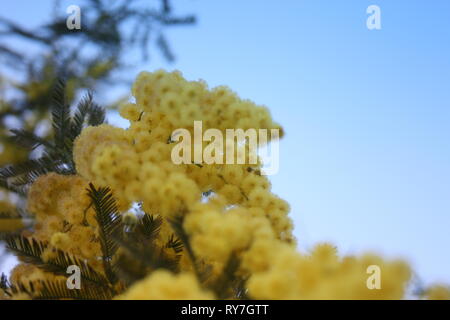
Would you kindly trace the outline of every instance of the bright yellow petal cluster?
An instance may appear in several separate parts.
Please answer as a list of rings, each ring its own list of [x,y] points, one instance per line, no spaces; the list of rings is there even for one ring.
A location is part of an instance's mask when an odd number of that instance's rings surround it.
[[[33,183],[28,193],[27,204],[27,210],[35,216],[35,227],[33,232],[26,231],[24,235],[50,244],[40,258],[45,262],[57,257],[55,249],[62,250],[86,261],[94,268],[101,272],[102,268],[100,257],[101,251],[94,211],[90,205],[90,200],[87,193],[88,183],[79,176],[65,176],[51,173],[40,177]],[[12,283],[52,280],[56,279],[52,273],[45,272],[32,265],[22,263],[12,270],[11,279]],[[66,277],[60,277],[63,281]]]
[[[254,271],[247,283],[250,296],[255,299],[401,299],[404,295],[407,284],[410,278],[410,271],[408,266],[402,261],[387,262],[374,255],[365,255],[361,257],[349,257],[339,258],[333,246],[326,244],[316,246],[310,255],[303,255],[284,245],[277,245],[267,243],[257,243],[248,253],[245,265]],[[380,289],[369,289],[367,282],[368,277],[367,268],[372,265],[377,265],[381,271],[380,275],[381,285]]]
[[[424,295],[426,299],[431,300],[450,300],[450,288],[446,286],[442,285],[434,285],[432,286],[426,290]]]
[[[243,207],[225,208],[218,205],[213,202],[206,204],[199,204],[191,213],[187,215],[184,225],[186,231],[190,236],[192,246],[196,254],[205,260],[219,267],[219,269],[215,271],[220,272],[220,268],[227,262],[231,254],[240,257],[245,254],[251,245],[256,239],[269,241],[271,243],[280,241],[279,234],[261,208],[254,207],[248,208]]]
[[[220,164],[192,163],[176,165],[171,160],[173,132],[182,127],[193,133],[193,121],[202,121],[204,129],[215,128],[222,132],[228,129],[281,129],[271,118],[267,108],[242,99],[226,87],[209,89],[203,81],[187,81],[177,72],[158,71],[153,73],[142,72],[131,89],[136,103],[127,103],[121,109],[121,115],[131,122],[128,130],[106,125],[85,128],[74,144],[74,158],[78,175],[74,176],[47,175],[40,178],[34,183],[29,193],[28,208],[37,218],[35,237],[48,242],[55,248],[79,255],[94,265],[99,262],[100,249],[94,216],[86,190],[89,182],[111,188],[127,223],[133,224],[134,218],[128,211],[133,204],[139,203],[147,214],[159,215],[164,219],[160,234],[155,243],[163,248],[173,233],[168,219],[182,217],[184,230],[192,248],[192,254],[181,253],[179,275],[157,269],[127,290],[119,299],[213,299],[215,295],[203,289],[194,272],[199,267],[211,266],[207,286],[215,281],[232,256],[241,262],[237,273],[245,279],[249,297],[256,299],[401,299],[411,274],[409,267],[401,261],[385,261],[374,255],[338,258],[335,247],[327,244],[318,245],[308,254],[297,252],[292,232],[293,226],[289,215],[289,205],[271,192],[271,185],[267,177],[261,175],[261,164]],[[370,289],[367,282],[370,275],[367,270],[371,266],[377,266],[381,272],[381,289]],[[435,298],[448,297],[448,291],[437,287],[428,290],[428,297]],[[25,272],[26,265],[22,265],[13,273],[16,278],[32,278],[38,275],[31,269],[31,276]],[[54,253],[50,249],[42,258],[50,259]],[[199,261],[192,265],[192,255]]]
[[[200,288],[194,275],[190,273],[173,274],[167,271],[157,270],[148,277],[132,286],[126,293],[117,298],[121,300],[209,300],[214,299],[213,294]]]
[[[35,231],[32,236],[37,239],[51,244],[55,248],[66,251],[88,260],[95,266],[100,267],[100,263],[97,258],[101,255],[101,249],[96,228],[95,212],[91,206],[91,201],[87,193],[88,182],[79,176],[65,176],[51,173],[40,177],[34,182],[28,194],[28,198],[27,207],[29,212],[35,215],[36,224]]]
[[[188,128],[193,126],[194,121],[202,120],[207,128],[216,128],[222,130],[229,128],[240,128],[244,129],[253,128],[257,129],[264,128],[270,129],[275,128],[280,128],[279,124],[274,123],[267,108],[262,106],[257,106],[253,102],[241,99],[228,88],[223,86],[209,90],[207,84],[202,81],[186,81],[179,72],[169,73],[161,70],[153,73],[141,72],[133,85],[132,92],[136,100],[136,111],[130,112],[130,106],[121,114],[133,121],[137,113],[150,112],[163,115],[166,121],[170,123],[173,128]]]
[[[173,164],[171,157],[173,145],[170,140],[176,129],[182,127],[192,131],[194,121],[199,120],[203,121],[205,129],[209,127],[224,131],[228,128],[257,129],[261,128],[268,129],[280,128],[271,118],[267,108],[242,100],[228,88],[222,87],[209,90],[204,82],[189,82],[182,78],[180,73],[159,71],[153,73],[144,72],[139,75],[133,87],[136,104],[128,103],[121,108],[121,115],[132,122],[127,130],[119,129],[108,125],[86,128],[75,142],[74,155],[77,170],[83,177],[97,185],[111,187],[120,204],[120,208],[125,212],[134,202],[140,202],[146,212],[159,214],[165,217],[188,212],[204,200],[203,192],[214,192],[218,211],[224,211],[225,206],[238,206],[254,211],[258,209],[268,213],[266,217],[270,222],[275,232],[280,239],[293,242],[291,221],[287,215],[290,206],[270,192],[270,184],[267,178],[260,175],[258,165],[183,164],[179,165]]]

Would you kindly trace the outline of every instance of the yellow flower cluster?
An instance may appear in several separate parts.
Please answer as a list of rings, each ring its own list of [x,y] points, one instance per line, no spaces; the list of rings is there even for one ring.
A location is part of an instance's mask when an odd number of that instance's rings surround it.
[[[226,210],[219,210],[213,202],[206,204],[199,204],[186,217],[184,225],[186,232],[190,235],[192,246],[196,254],[212,264],[216,264],[219,269],[226,263],[232,252],[239,257],[247,251],[253,241],[257,240],[266,240],[270,242],[275,242],[281,240],[287,241],[292,239],[281,239],[287,232],[290,236],[290,225],[283,231],[279,232],[271,223],[270,219],[266,216],[265,211],[260,208],[256,207],[247,208],[243,207],[236,207]]]
[[[91,225],[95,225],[94,211],[89,207],[90,203],[90,199],[86,191],[89,183],[79,176],[69,176],[59,175],[55,173],[51,173],[40,177],[34,182],[28,194],[27,208],[29,212],[35,215],[37,223],[44,222],[50,216],[60,218],[61,222],[64,220],[71,224],[82,224],[85,220]]]
[[[46,261],[55,257],[54,248],[62,250],[86,260],[96,269],[101,270],[101,263],[98,258],[101,254],[101,248],[96,227],[95,212],[90,206],[90,200],[87,194],[88,183],[79,176],[65,176],[52,173],[40,177],[34,182],[28,193],[27,210],[35,216],[35,224],[34,233],[27,235],[51,245],[43,254],[41,258]],[[26,266],[38,274],[37,277],[41,277],[42,273],[39,269]],[[21,268],[13,270],[12,277],[17,271],[21,275]],[[46,276],[51,275],[45,272]],[[19,278],[24,276],[16,276]]]
[[[82,178],[78,176],[65,176],[51,173],[40,177],[35,181],[29,191],[27,201],[27,209],[35,218],[35,225],[33,233],[25,232],[25,236],[31,237],[50,245],[42,254],[41,259],[45,262],[56,257],[55,249],[59,249],[74,255],[87,261],[94,268],[101,272],[102,268],[101,260],[97,259],[101,256],[101,250],[94,210],[90,206],[90,200],[87,194],[88,183]],[[12,270],[11,275],[12,281],[26,283],[39,280],[52,280],[56,277],[51,273],[45,272],[32,265],[22,263]]]
[[[450,287],[447,287],[443,285],[434,285],[432,286],[426,290],[425,289],[424,297],[429,300],[450,300]]]
[[[255,299],[401,299],[411,275],[409,267],[400,261],[385,261],[374,255],[339,258],[334,247],[327,244],[318,245],[308,254],[298,253],[292,233],[293,226],[288,214],[290,209],[287,203],[272,193],[269,180],[261,174],[261,165],[196,163],[175,165],[171,160],[173,132],[182,127],[192,132],[194,121],[203,121],[203,128],[230,129],[281,129],[271,118],[267,109],[240,98],[225,86],[211,89],[202,81],[188,82],[177,72],[158,71],[153,73],[144,72],[139,75],[132,90],[136,103],[128,103],[121,108],[121,115],[131,122],[128,130],[106,125],[85,128],[74,144],[74,158],[78,175],[68,176],[49,174],[39,178],[33,185],[28,195],[28,210],[36,216],[36,230],[33,236],[40,240],[51,242],[52,246],[80,256],[96,266],[100,253],[97,226],[86,190],[89,182],[111,188],[127,223],[133,224],[136,218],[127,212],[134,203],[140,203],[146,213],[159,215],[164,219],[157,245],[164,246],[172,231],[167,219],[181,217],[195,257],[200,264],[212,267],[208,284],[212,284],[232,256],[241,262],[237,274],[247,280],[248,296]],[[183,253],[180,258],[180,274],[156,270],[127,290],[117,299],[214,299],[214,294],[203,289],[195,274],[190,255]],[[28,265],[20,265],[13,273],[13,279],[32,279],[48,276]],[[368,289],[368,266],[377,266],[381,273],[381,288],[376,290]],[[428,298],[448,298],[448,291],[440,286],[428,291]],[[53,256],[51,251],[44,253],[44,260]]]
[[[181,164],[176,166],[171,162],[172,134],[177,128],[184,128],[192,132],[194,121],[201,120],[205,129],[214,128],[224,131],[228,128],[255,129],[281,128],[271,119],[268,109],[240,99],[226,87],[220,87],[209,90],[204,82],[190,82],[183,79],[180,73],[159,71],[153,73],[141,73],[134,84],[132,91],[136,102],[122,106],[121,115],[130,121],[130,127],[126,130],[106,125],[85,129],[75,143],[74,156],[78,174],[98,185],[111,186],[124,211],[134,202],[141,202],[146,212],[160,214],[164,217],[184,214],[184,227],[190,239],[196,257],[213,267],[212,276],[218,275],[232,253],[242,261],[239,273],[248,278],[249,297],[260,299],[312,299],[316,298],[359,299],[372,298],[393,299],[402,297],[409,275],[409,268],[399,262],[386,262],[374,256],[338,258],[333,247],[325,245],[316,247],[311,255],[302,255],[295,250],[288,204],[271,193],[268,178],[260,175],[260,165]],[[151,276],[131,288],[124,296],[129,299],[142,298],[152,299],[200,297],[198,286],[192,272],[176,277],[165,272],[154,272]],[[379,265],[383,273],[383,290],[369,290],[366,285],[367,274],[366,269],[371,264]],[[186,272],[192,269],[182,257],[181,267]],[[207,191],[211,193],[208,198],[201,194]]]
[[[271,118],[267,108],[256,105],[249,101],[242,100],[226,87],[220,87],[209,90],[204,82],[190,82],[183,79],[180,73],[159,71],[153,73],[142,72],[132,88],[136,103],[123,106],[120,113],[132,123],[127,130],[105,125],[85,129],[75,142],[74,157],[78,173],[98,186],[111,186],[123,212],[134,202],[142,202],[145,212],[158,213],[165,217],[192,211],[203,199],[202,193],[208,191],[215,192],[210,204],[216,212],[225,212],[228,206],[238,206],[269,220],[275,232],[280,239],[292,242],[292,223],[288,216],[289,206],[270,192],[270,184],[267,178],[258,173],[259,166],[207,164],[192,164],[174,165],[171,160],[171,153],[173,145],[170,141],[173,132],[178,128],[183,127],[192,131],[194,121],[202,120],[204,128],[215,128],[224,131],[228,128],[257,129],[269,129],[280,128]]]
[[[153,73],[142,72],[133,85],[132,92],[136,100],[136,105],[132,105],[125,108],[121,114],[126,118],[133,121],[138,120],[137,116],[144,112],[150,112],[164,116],[165,121],[175,128],[181,127],[186,128],[192,127],[195,121],[203,120],[205,128],[216,128],[222,130],[229,128],[240,128],[244,129],[253,128],[257,129],[264,128],[281,128],[278,124],[274,123],[267,108],[260,106],[256,106],[253,102],[241,99],[227,87],[219,87],[209,90],[207,85],[204,81],[190,82],[186,81],[179,72],[168,73],[161,70]]]
[[[401,299],[404,295],[410,275],[409,267],[401,261],[386,262],[374,255],[365,255],[361,257],[349,257],[339,258],[334,247],[328,244],[322,244],[315,247],[311,254],[303,255],[284,245],[265,241],[255,243],[244,258],[245,266],[253,271],[247,284],[250,296],[257,299]],[[378,266],[380,271],[380,289],[369,289],[367,282],[370,275],[367,271],[368,266]]]
[[[200,288],[194,275],[190,273],[184,273],[175,275],[167,271],[158,270],[155,271],[148,277],[134,285],[124,294],[117,298],[121,300],[209,300],[214,299],[213,294]]]

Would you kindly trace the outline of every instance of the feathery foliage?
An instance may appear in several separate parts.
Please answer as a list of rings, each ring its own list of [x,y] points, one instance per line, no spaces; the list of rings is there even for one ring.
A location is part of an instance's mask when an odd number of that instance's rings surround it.
[[[117,206],[110,189],[108,188],[102,188],[96,189],[94,185],[90,183],[90,188],[88,189],[88,193],[92,201],[96,213],[96,217],[99,227],[100,240],[103,257],[102,256],[105,272],[109,280],[113,283],[117,281],[117,279],[113,270],[113,257],[119,247],[113,236],[123,225],[121,221],[121,218],[118,212]]]
[[[235,297],[239,291],[239,279],[236,274],[239,268],[240,264],[240,260],[235,253],[232,253],[228,259],[228,261],[225,265],[219,277],[215,281],[212,285],[211,288],[216,294],[219,299],[226,299]]]
[[[184,220],[184,214],[179,214],[169,220],[169,222],[175,234],[179,240],[182,244],[191,261],[194,268],[195,273],[200,283],[204,282],[209,278],[210,274],[210,267],[206,265],[201,261],[198,260],[190,243],[189,235],[186,232],[183,226]]]
[[[12,191],[22,194],[24,189],[19,189],[22,187],[26,188],[40,176],[47,173],[52,172],[65,175],[76,173],[73,158],[73,144],[75,139],[81,132],[85,125],[99,125],[105,121],[105,110],[94,103],[92,93],[88,93],[78,104],[73,113],[73,117],[71,114],[71,107],[67,104],[65,96],[65,82],[61,80],[55,88],[54,99],[54,105],[52,113],[52,126],[54,133],[54,138],[52,142],[24,130],[11,130],[13,134],[12,139],[23,146],[26,146],[32,149],[43,146],[42,157],[35,159],[31,159],[21,163],[10,165],[0,169],[0,186],[7,188]]]
[[[45,148],[52,149],[53,145],[48,141],[44,138],[38,136],[32,132],[27,131],[22,129],[11,129],[10,131],[13,135],[11,138],[12,142],[17,144],[28,149],[33,150],[39,147],[40,146],[44,146]]]
[[[151,215],[147,214],[145,214],[139,219],[139,223],[137,225],[135,234],[140,235],[141,235],[147,240],[151,240],[156,238],[159,233],[162,223],[163,222],[161,217],[159,216],[155,217]]]
[[[21,293],[26,294],[34,300],[46,300],[63,299],[86,300],[110,300],[114,296],[112,291],[107,288],[95,286],[86,286],[81,290],[72,290],[68,288],[65,280],[60,280],[50,281],[36,281],[25,283],[21,283],[14,285],[9,284],[4,290],[9,295]]]
[[[68,102],[72,101],[80,88],[94,89],[102,84],[108,83],[113,77],[118,78],[114,71],[130,65],[129,61],[124,61],[124,56],[127,51],[140,50],[142,59],[148,60],[150,47],[156,47],[167,61],[174,61],[174,55],[165,36],[165,31],[173,26],[187,26],[195,24],[196,18],[192,15],[180,16],[176,15],[169,0],[160,0],[153,3],[143,3],[138,0],[122,0],[112,3],[108,0],[82,0],[83,13],[81,30],[68,30],[66,22],[66,8],[62,7],[60,0],[56,0],[49,22],[31,29],[12,20],[5,16],[0,16],[0,37],[14,37],[32,45],[38,44],[41,50],[37,52],[22,52],[14,45],[1,40],[0,51],[0,62],[6,69],[22,76],[18,79],[27,79],[20,83],[16,78],[8,87],[17,93],[15,98],[4,102],[4,106],[0,111],[0,127],[8,128],[7,118],[12,116],[23,124],[27,122],[23,116],[31,111],[36,117],[36,121],[32,125],[33,132],[39,121],[47,117],[51,101],[51,91],[58,78],[63,77],[70,79],[70,88],[67,92]],[[1,75],[6,78],[6,73]]]
[[[158,247],[155,242],[159,234],[161,226],[163,222],[161,217],[148,214],[144,214],[139,219],[135,226],[127,232],[115,235],[115,238],[123,250],[116,265],[119,271],[128,278],[134,281],[138,280],[147,275],[150,271],[162,268],[167,269],[173,272],[178,272],[180,254],[183,250],[183,246],[180,240],[173,235],[169,239],[163,248]],[[173,254],[169,254],[165,249],[172,250]]]
[[[66,141],[69,137],[68,132],[69,134],[70,125],[71,121],[70,116],[70,107],[66,100],[66,96],[65,91],[66,86],[64,80],[59,79],[55,87],[54,92],[54,98],[52,112],[52,125],[54,133],[54,145],[57,151],[58,150],[63,154],[69,151],[69,147]]]
[[[96,271],[84,261],[81,259],[64,251],[59,250],[55,248],[50,248],[49,244],[39,241],[35,239],[22,236],[12,236],[6,239],[7,249],[14,252],[21,261],[32,264],[40,268],[45,271],[53,273],[57,275],[67,275],[67,267],[74,265],[80,267],[81,273],[81,277],[86,280],[101,286],[109,286],[104,276]],[[53,251],[50,259],[44,259],[43,256],[44,251],[49,249]]]

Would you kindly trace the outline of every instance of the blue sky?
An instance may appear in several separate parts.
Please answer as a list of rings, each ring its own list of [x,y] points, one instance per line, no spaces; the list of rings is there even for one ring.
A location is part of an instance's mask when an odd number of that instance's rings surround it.
[[[425,1],[349,0],[333,1],[313,0],[272,1],[250,0],[177,0],[176,6],[178,13],[196,13],[199,19],[197,26],[171,29],[167,35],[177,56],[176,64],[168,65],[154,51],[150,63],[128,70],[132,78],[139,70],[180,69],[188,79],[202,78],[212,86],[226,84],[243,96],[269,107],[275,119],[285,127],[287,134],[281,145],[280,173],[272,177],[274,191],[291,203],[299,245],[306,250],[319,241],[333,241],[342,254],[350,254],[370,250],[392,257],[400,256],[409,260],[420,276],[427,282],[443,280],[450,282],[450,231],[450,2],[446,0]],[[2,15],[34,25],[47,19],[51,1],[3,1],[0,6]],[[366,8],[374,4],[381,8],[382,30],[368,30],[366,26]],[[82,4],[81,0],[71,0],[67,4]]]

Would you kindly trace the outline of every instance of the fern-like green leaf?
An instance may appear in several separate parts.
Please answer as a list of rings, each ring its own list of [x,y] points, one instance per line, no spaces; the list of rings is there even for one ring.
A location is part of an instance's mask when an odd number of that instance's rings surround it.
[[[54,253],[53,258],[45,260],[42,257],[43,252],[50,246],[47,243],[39,241],[35,239],[22,236],[11,236],[6,239],[6,245],[7,249],[15,253],[23,262],[32,264],[48,272],[51,272],[58,275],[67,275],[67,268],[72,265],[75,265],[79,267],[81,272],[81,277],[86,280],[101,286],[109,286],[106,278],[101,274],[96,271],[85,261],[64,251],[53,248]]]
[[[28,160],[22,163],[11,165],[0,169],[0,179],[5,181],[10,180],[12,185],[21,186],[29,184],[33,182],[38,177],[49,172],[55,171],[59,171],[59,164],[55,163],[55,161],[49,157],[45,156],[38,159],[34,159]]]
[[[65,90],[65,82],[62,80],[58,80],[54,90],[54,103],[52,111],[52,125],[54,133],[54,141],[51,142],[34,134],[34,133],[16,129],[12,130],[13,136],[10,138],[15,142],[30,149],[34,149],[40,146],[44,146],[44,151],[41,158],[28,160],[22,163],[8,166],[0,169],[0,187],[19,194],[19,195],[26,196],[27,186],[34,182],[38,176],[51,172],[66,175],[76,174],[75,164],[73,158],[73,144],[75,139],[81,132],[85,123],[96,126],[105,122],[105,110],[94,103],[92,93],[89,92],[85,98],[80,101],[73,117],[71,117],[70,106],[66,103]]]
[[[66,96],[65,92],[66,88],[65,82],[62,80],[58,80],[56,86],[55,86],[53,102],[54,102],[52,112],[52,124],[54,132],[55,142],[56,147],[61,150],[68,151],[66,141],[69,137],[71,120],[70,117],[70,107],[66,100]]]
[[[62,299],[85,300],[109,300],[113,298],[115,294],[110,288],[101,287],[89,285],[84,286],[80,289],[69,289],[67,286],[66,281],[62,280],[46,281],[39,280],[26,283],[22,282],[11,286],[5,290],[8,295],[11,295],[20,293],[24,293],[28,295],[34,300],[58,300]]]
[[[126,250],[133,259],[134,263],[138,265],[141,264],[147,267],[152,270],[157,269],[167,269],[173,272],[178,272],[179,262],[180,257],[178,254],[174,257],[169,255],[165,252],[164,248],[157,247],[154,243],[150,242],[137,243],[135,238],[131,234],[129,238],[120,237],[117,233],[115,237],[116,242],[120,245],[122,249]],[[122,267],[121,268],[120,263],[115,266],[120,268],[118,269],[127,269]]]
[[[4,179],[0,177],[0,188],[3,189],[7,190],[18,195],[22,197],[26,197],[26,188],[22,187],[23,186],[18,186],[8,183],[7,179]]]
[[[82,286],[82,288],[78,290],[74,290],[68,289],[67,285],[65,281],[43,281],[41,283],[42,287],[37,294],[35,294],[33,298],[37,300],[69,299],[84,300],[110,300],[114,297],[115,293],[112,289],[106,287],[98,286]]]
[[[179,239],[174,236],[176,235],[171,235],[169,238],[169,239],[166,244],[166,248],[170,248],[170,249],[174,250],[175,253],[180,253],[182,252],[184,247],[183,242]]]
[[[155,217],[151,215],[145,213],[139,221],[138,227],[136,228],[135,232],[142,234],[142,235],[146,240],[150,240],[155,239],[158,235],[160,231],[162,225],[163,219],[159,216]]]
[[[31,132],[25,131],[27,130],[17,129],[14,129],[10,130],[13,135],[11,138],[12,141],[23,147],[28,148],[33,150],[42,145],[50,150],[54,149],[54,147],[50,142],[45,139],[38,136]]]
[[[212,285],[211,289],[216,293],[219,299],[224,299],[233,298],[233,295],[239,290],[234,290],[234,287],[237,287],[237,281],[238,279],[236,275],[240,265],[240,260],[236,254],[232,253],[229,257],[227,262],[224,267],[220,275]]]
[[[99,228],[100,241],[103,257],[103,263],[107,277],[113,283],[117,281],[112,264],[113,257],[118,248],[118,245],[114,238],[114,235],[120,227],[123,227],[116,203],[111,191],[109,188],[102,188],[96,189],[94,185],[91,183],[87,193],[91,199],[93,205],[96,213],[96,218]]]
[[[77,109],[74,114],[71,121],[70,132],[70,137],[73,142],[76,138],[81,132],[83,128],[84,124],[93,104],[93,97],[92,92],[88,92],[88,93],[78,104]]]
[[[168,220],[175,234],[181,242],[189,257],[194,268],[195,273],[199,282],[203,283],[210,275],[210,270],[209,266],[205,265],[200,261],[198,261],[194,251],[190,243],[189,235],[185,231],[183,226],[184,220],[184,214],[180,214]]]
[[[93,102],[90,107],[88,119],[88,125],[93,126],[98,126],[106,122],[106,113],[105,109],[94,103]]]

